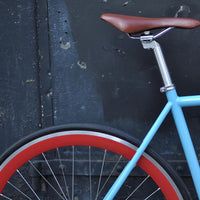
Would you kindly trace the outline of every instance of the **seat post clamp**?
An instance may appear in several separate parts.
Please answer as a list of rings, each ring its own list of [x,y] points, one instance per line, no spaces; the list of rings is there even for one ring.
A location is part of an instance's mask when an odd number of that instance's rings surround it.
[[[166,86],[161,87],[160,90],[161,93],[164,93],[171,90],[175,89],[175,87],[173,83],[172,85]]]

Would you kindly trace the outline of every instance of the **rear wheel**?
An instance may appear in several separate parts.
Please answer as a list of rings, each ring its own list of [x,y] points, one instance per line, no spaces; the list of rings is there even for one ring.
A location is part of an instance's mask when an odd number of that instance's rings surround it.
[[[1,158],[0,173],[0,199],[52,199],[75,200],[94,200],[103,199],[122,169],[135,153],[138,145],[133,139],[123,133],[113,129],[88,127],[77,125],[72,127],[52,128],[41,131],[25,139],[14,146]],[[118,200],[127,199],[138,200],[150,199],[185,200],[190,199],[187,191],[181,181],[173,172],[168,165],[164,163],[165,169],[160,158],[156,158],[151,151],[143,154],[136,167],[127,179],[123,186],[114,198]]]

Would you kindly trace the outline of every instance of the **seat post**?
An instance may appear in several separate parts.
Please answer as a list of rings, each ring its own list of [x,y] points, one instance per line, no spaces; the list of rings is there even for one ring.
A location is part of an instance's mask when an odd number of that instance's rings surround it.
[[[141,35],[140,40],[142,44],[144,49],[153,49],[158,65],[163,81],[164,85],[165,86],[161,88],[161,92],[165,92],[174,89],[174,86],[171,79],[168,68],[167,66],[163,55],[162,50],[158,42],[155,41],[152,36],[142,36]]]

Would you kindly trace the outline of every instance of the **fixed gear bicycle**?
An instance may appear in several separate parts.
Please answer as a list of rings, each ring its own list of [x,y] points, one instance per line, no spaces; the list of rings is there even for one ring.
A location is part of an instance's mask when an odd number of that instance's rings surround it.
[[[164,87],[160,90],[166,93],[168,102],[141,144],[131,136],[118,130],[97,125],[77,124],[48,128],[37,132],[23,139],[6,151],[0,158],[0,199],[44,199],[83,200],[87,199],[92,200],[102,199],[106,200],[117,199],[121,200],[127,199],[152,200],[150,199],[185,200],[189,200],[193,199],[182,181],[169,165],[154,152],[147,147],[165,118],[170,111],[172,111],[191,172],[196,188],[200,199],[200,171],[198,162],[181,108],[184,106],[200,106],[200,96],[178,97],[174,86],[171,80],[160,46],[155,40],[170,30],[174,27],[185,28],[194,28],[200,25],[200,21],[191,19],[173,18],[145,18],[112,14],[105,14],[100,17],[113,25],[133,39],[139,39],[145,49],[153,49],[158,62],[158,65],[163,79]],[[150,29],[166,28],[159,33],[154,35],[149,34]],[[141,32],[145,32],[139,36],[134,36]]]

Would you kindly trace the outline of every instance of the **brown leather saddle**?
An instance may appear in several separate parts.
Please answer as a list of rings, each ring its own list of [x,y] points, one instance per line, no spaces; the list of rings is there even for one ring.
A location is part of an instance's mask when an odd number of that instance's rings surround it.
[[[121,31],[127,33],[138,33],[144,31],[158,28],[175,27],[189,29],[194,28],[200,26],[200,21],[194,19],[186,18],[150,18],[140,17],[130,16],[115,14],[103,14],[100,18],[108,22],[113,25]]]

